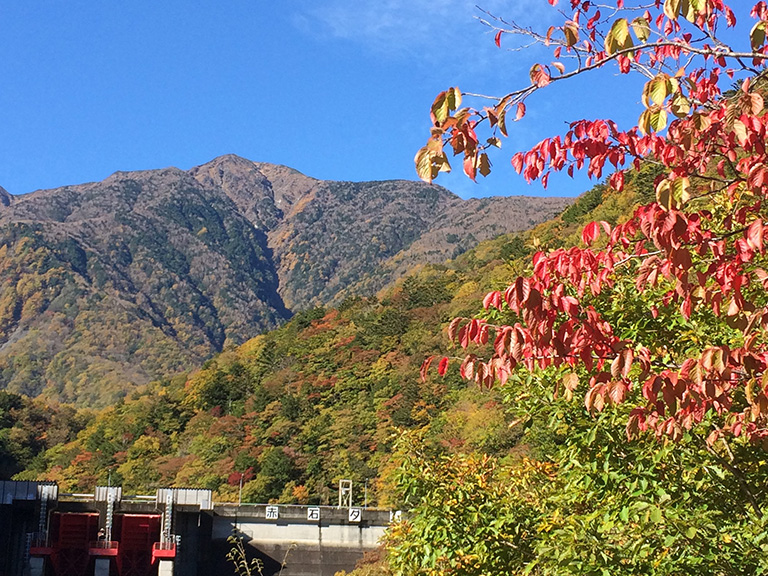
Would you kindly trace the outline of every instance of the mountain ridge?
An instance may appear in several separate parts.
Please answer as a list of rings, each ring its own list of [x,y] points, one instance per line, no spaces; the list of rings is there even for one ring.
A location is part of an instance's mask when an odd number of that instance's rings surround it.
[[[285,322],[294,311],[338,303],[350,295],[373,294],[418,264],[442,261],[493,235],[518,230],[547,219],[564,208],[570,199],[488,199],[464,201],[441,187],[412,181],[342,182],[316,180],[288,167],[256,162],[227,154],[186,171],[174,167],[128,172],[117,171],[102,181],[37,191],[0,202],[0,389],[91,405],[110,404],[138,385],[174,373]]]

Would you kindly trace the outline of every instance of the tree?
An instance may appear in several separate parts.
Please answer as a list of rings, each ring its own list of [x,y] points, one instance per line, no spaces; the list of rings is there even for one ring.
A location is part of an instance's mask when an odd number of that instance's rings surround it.
[[[556,555],[559,561],[538,564],[542,573],[677,573],[688,570],[716,574],[756,573],[766,565],[766,501],[768,497],[768,267],[765,238],[768,186],[767,117],[764,108],[768,7],[762,0],[742,15],[754,20],[748,37],[735,39],[745,48],[732,48],[723,31],[736,25],[736,13],[721,0],[658,0],[646,4],[616,0],[608,6],[573,0],[561,26],[538,31],[488,15],[497,46],[513,34],[552,48],[554,62],[530,67],[530,83],[479,108],[460,107],[465,96],[456,87],[439,94],[432,106],[433,132],[415,158],[418,174],[428,182],[450,168],[445,145],[463,157],[464,172],[471,178],[491,172],[488,150],[508,134],[508,114],[522,120],[529,100],[549,85],[616,64],[620,73],[646,75],[638,125],[623,131],[611,120],[579,120],[564,134],[545,139],[530,150],[512,155],[515,171],[546,186],[550,172],[586,170],[590,177],[601,178],[606,167],[613,167],[604,194],[621,194],[629,170],[655,165],[655,201],[637,207],[629,218],[613,225],[603,221],[587,223],[580,236],[584,245],[535,253],[529,273],[486,295],[482,315],[452,320],[448,334],[466,353],[458,359],[462,376],[483,386],[503,385],[524,416],[539,425],[569,429],[548,455],[558,467],[558,481],[566,492],[560,503],[550,498],[540,521],[568,508],[583,521],[579,527],[562,520],[552,523],[536,549]],[[618,550],[648,537],[641,529],[676,517],[678,536],[659,529],[652,532],[654,543],[638,557],[619,559]],[[706,569],[689,564],[696,550],[712,560]],[[729,510],[732,516],[726,536],[714,529]],[[642,468],[653,470],[641,490],[633,483]],[[667,496],[648,497],[648,482],[656,482]],[[443,357],[437,371],[444,376],[454,359]],[[576,397],[583,398],[583,408],[563,407]],[[720,519],[705,526],[695,522],[712,514]],[[737,539],[731,532],[741,533],[738,550],[730,545]],[[423,375],[436,358],[426,359]],[[578,482],[595,482],[591,491]],[[674,562],[678,550],[690,551]]]
[[[475,178],[474,166],[485,166],[481,150],[494,142],[479,146],[476,132],[484,122],[495,133],[506,134],[505,113],[515,104],[520,112],[526,99],[551,83],[616,62],[622,74],[637,70],[649,76],[642,95],[645,108],[636,127],[621,132],[611,120],[575,121],[565,136],[547,139],[528,152],[515,154],[511,162],[528,179],[546,179],[550,172],[586,167],[591,176],[600,177],[607,161],[618,167],[652,162],[665,168],[655,180],[656,201],[638,208],[629,220],[613,227],[606,222],[591,222],[581,232],[584,246],[534,254],[531,275],[517,278],[505,291],[494,291],[485,296],[485,317],[453,320],[448,334],[464,348],[487,345],[493,333],[493,352],[486,361],[471,353],[462,359],[461,374],[482,384],[504,383],[518,364],[532,370],[562,366],[564,395],[583,388],[587,410],[600,412],[606,405],[623,403],[634,389],[642,390],[642,404],[632,411],[627,428],[630,436],[648,429],[675,439],[715,414],[707,445],[732,437],[760,443],[768,439],[768,343],[764,330],[768,323],[767,278],[764,243],[765,198],[768,191],[768,159],[762,89],[768,7],[761,1],[750,12],[757,21],[750,36],[751,49],[739,52],[718,39],[719,25],[734,26],[736,14],[719,0],[668,0],[648,9],[628,7],[620,0],[606,19],[592,3],[572,1],[573,18],[541,35],[513,24],[498,30],[497,44],[505,33],[518,33],[554,45],[554,77],[549,66],[536,64],[531,70],[531,85],[502,97],[496,105],[479,110],[457,109],[462,95],[454,88],[440,95],[433,106],[434,134],[416,159],[429,155],[432,169],[446,166],[442,146],[447,142],[465,156],[465,172]],[[723,94],[720,78],[738,75],[746,75],[738,91]],[[624,181],[623,167],[609,177],[610,188],[621,191]],[[577,67],[568,73],[564,62],[575,57]],[[420,174],[427,179],[436,174],[425,170],[418,164]],[[448,359],[442,359],[438,370],[444,374]],[[678,117],[667,127],[668,113]]]

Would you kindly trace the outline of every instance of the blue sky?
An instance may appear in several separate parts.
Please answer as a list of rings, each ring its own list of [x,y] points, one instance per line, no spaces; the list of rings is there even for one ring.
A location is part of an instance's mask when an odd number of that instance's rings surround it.
[[[129,2],[54,0],[23,2],[0,0],[0,134],[0,185],[15,194],[105,178],[115,171],[175,166],[186,169],[230,152],[253,160],[286,164],[316,178],[345,180],[415,179],[413,156],[429,135],[429,106],[437,93],[450,86],[484,94],[502,94],[526,81],[530,65],[548,54],[514,51],[494,47],[492,34],[476,20],[475,1],[451,0],[314,0],[263,1],[133,0]],[[567,122],[583,117],[615,117],[627,125],[639,115],[639,89],[611,72],[601,81],[597,76],[553,87],[527,103],[529,112],[493,157],[495,173],[477,186],[456,172],[437,181],[463,197],[495,195],[577,195],[590,184],[584,179],[554,178],[545,192],[539,184],[528,185],[508,167],[512,153],[564,129]],[[545,0],[487,1],[484,8],[531,25],[557,21],[557,14]]]

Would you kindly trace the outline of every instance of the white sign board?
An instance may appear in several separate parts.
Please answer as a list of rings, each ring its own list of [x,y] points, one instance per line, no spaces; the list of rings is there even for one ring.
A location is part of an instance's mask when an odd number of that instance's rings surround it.
[[[319,521],[320,519],[320,508],[316,507],[311,507],[307,509],[307,520],[312,521]]]
[[[266,519],[273,520],[277,520],[279,516],[279,510],[277,506],[267,506],[266,509],[266,514],[265,512]]]
[[[349,522],[359,523],[362,518],[362,508],[350,508],[348,518]]]

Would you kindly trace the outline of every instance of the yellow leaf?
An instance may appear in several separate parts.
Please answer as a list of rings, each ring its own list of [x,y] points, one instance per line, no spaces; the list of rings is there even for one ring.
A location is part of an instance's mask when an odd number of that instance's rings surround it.
[[[638,121],[638,127],[644,136],[650,133],[650,114],[651,116],[650,110],[646,109],[642,113]]]
[[[708,129],[711,125],[711,120],[707,115],[699,113],[694,113],[692,117],[693,122],[696,129],[700,131],[704,131]]]
[[[739,141],[740,144],[743,145],[747,142],[747,131],[746,126],[743,122],[739,120],[735,120],[733,124],[733,131]]]
[[[417,152],[414,160],[416,167],[417,174],[421,180],[430,183],[432,182],[431,157],[431,153],[426,145]]]
[[[437,123],[443,123],[448,116],[449,108],[447,92],[441,92],[436,98],[432,105],[431,111]]]
[[[643,94],[643,100],[645,105],[650,108],[652,104],[660,106],[664,103],[664,101],[669,94],[669,78],[666,74],[661,73],[647,83],[646,84]]]
[[[442,153],[434,159],[435,164],[437,164],[439,172],[444,172],[448,173],[451,172],[451,167],[447,158],[444,153]]]
[[[656,187],[656,199],[658,204],[667,210],[671,210],[673,201],[671,191],[671,186],[669,180],[664,179]]]
[[[745,393],[747,400],[749,404],[754,404],[754,387],[756,383],[754,377],[747,382],[745,389]]]
[[[648,21],[642,17],[638,17],[633,20],[631,25],[634,32],[639,41],[643,43],[647,41],[650,35],[650,27]]]
[[[681,0],[665,0],[664,5],[664,12],[667,17],[672,20],[676,20],[680,13],[681,7]]]
[[[690,198],[690,180],[686,177],[682,177],[674,180],[671,186],[672,196],[677,206],[680,207],[687,203]]]
[[[690,198],[690,180],[686,177],[681,177],[671,181],[666,179],[661,181],[656,188],[656,196],[658,204],[667,210],[678,208],[684,205]]]
[[[417,174],[421,180],[430,183],[436,178],[439,172],[450,172],[451,168],[447,158],[442,148],[442,142],[438,139],[431,139],[428,143],[418,151],[414,159],[416,167]]]
[[[765,42],[766,38],[766,22],[761,20],[755,24],[750,33],[750,39],[752,50],[756,51],[762,47]]]
[[[682,0],[681,5],[681,12],[685,19],[692,23],[695,22],[698,11],[696,5],[698,5],[697,0]]]
[[[666,127],[667,123],[667,114],[664,109],[659,107],[650,110],[651,114],[650,119],[650,126],[654,131],[658,132],[662,130]]]
[[[451,110],[456,110],[461,104],[462,100],[462,96],[461,92],[458,87],[451,87],[448,92],[448,105]]]
[[[499,113],[497,123],[499,129],[503,136],[508,137],[508,134],[506,124],[506,114],[507,108],[502,108]]]
[[[564,26],[563,30],[565,37],[567,46],[570,47],[574,45],[578,42],[579,38],[579,31],[578,26],[575,22],[571,21],[567,21]]]
[[[670,105],[670,109],[673,114],[679,118],[683,118],[690,112],[691,108],[690,102],[685,97],[680,94],[675,94],[672,99]]]
[[[629,32],[629,24],[626,19],[620,18],[615,21],[607,35],[605,41],[605,49],[608,54],[612,54],[618,51],[631,48],[634,46],[632,39]]]

